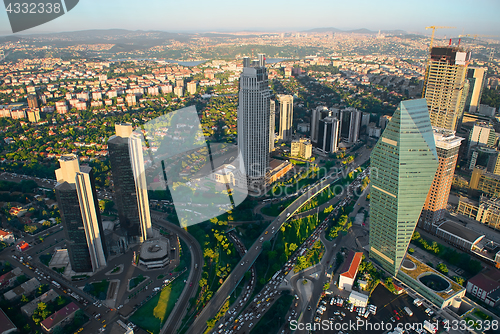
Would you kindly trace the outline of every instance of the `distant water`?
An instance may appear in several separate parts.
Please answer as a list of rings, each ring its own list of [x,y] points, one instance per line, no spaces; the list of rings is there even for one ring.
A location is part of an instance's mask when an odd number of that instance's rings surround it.
[[[110,61],[162,61],[170,63],[176,63],[183,66],[196,66],[203,63],[207,61],[208,60],[192,61],[173,60],[169,60],[150,58],[122,58],[120,59],[110,59]]]

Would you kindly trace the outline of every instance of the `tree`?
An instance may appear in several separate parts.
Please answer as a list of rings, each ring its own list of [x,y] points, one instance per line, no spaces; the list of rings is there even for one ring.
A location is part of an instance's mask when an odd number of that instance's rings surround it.
[[[415,231],[411,239],[413,241],[420,239],[421,237],[419,233],[420,232]]]
[[[448,274],[449,271],[447,267],[444,263],[439,263],[436,268],[439,271],[444,274]]]
[[[328,282],[326,283],[325,283],[323,287],[323,291],[325,291],[329,289],[330,285],[330,283]]]
[[[21,298],[21,302],[26,303],[30,300],[23,294]]]
[[[462,286],[464,286],[465,280],[465,279],[459,276],[453,276],[452,278],[454,281]]]

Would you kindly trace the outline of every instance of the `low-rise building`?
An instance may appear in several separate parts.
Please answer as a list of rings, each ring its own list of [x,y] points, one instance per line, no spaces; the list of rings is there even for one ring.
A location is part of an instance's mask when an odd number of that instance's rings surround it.
[[[168,239],[158,239],[154,240],[149,240],[146,242],[142,243],[140,251],[139,264],[146,266],[148,270],[149,269],[162,268],[170,263],[170,245]]]
[[[27,304],[22,307],[21,306],[21,311],[29,317],[31,317],[36,309],[38,308],[38,303],[43,302],[43,303],[47,303],[52,301],[56,299],[59,295],[52,289],[51,289],[40,296],[34,299]]]
[[[17,330],[16,326],[14,324],[4,312],[1,308],[0,311],[0,334],[7,334],[16,332]]]
[[[270,159],[269,168],[269,170],[266,176],[266,180],[267,184],[271,184],[283,177],[293,168],[293,166],[290,162],[274,159]]]
[[[27,295],[34,291],[40,286],[40,282],[35,278],[33,278],[12,289],[5,293],[4,294],[4,298],[9,301],[16,300],[14,299],[19,298],[23,295]]]
[[[132,328],[131,328],[120,320],[119,320],[113,324],[110,329],[110,334],[133,334],[134,332]]]
[[[65,321],[66,322],[73,318],[75,313],[80,309],[73,301],[58,311],[54,313],[47,318],[41,322],[41,326],[44,331],[48,333],[52,332],[55,327],[59,325],[63,325]]]
[[[21,275],[22,274],[22,270],[17,267],[12,270],[0,276],[0,288],[5,288],[12,285],[16,281],[17,277]]]
[[[350,251],[346,260],[343,265],[339,279],[339,288],[348,291],[352,291],[352,287],[360,264],[362,260],[363,252],[356,252]]]
[[[16,244],[16,249],[21,252],[22,252],[26,251],[29,247],[29,244],[22,240]]]
[[[488,172],[485,168],[481,168],[477,167],[474,167],[469,185],[471,189],[478,190],[490,196],[496,197],[500,197],[500,176],[493,173]]]
[[[310,159],[312,155],[312,145],[310,140],[302,138],[303,139],[297,140],[293,140],[291,144],[291,156],[302,157],[300,158],[306,159]]]
[[[10,244],[14,243],[15,242],[15,238],[13,232],[8,231],[1,229],[0,230],[0,241]]]
[[[350,303],[357,307],[365,307],[369,304],[368,303],[369,296],[362,293],[356,291],[352,291],[349,296],[349,303]]]
[[[493,307],[500,305],[500,272],[493,269],[489,271],[484,273],[480,273],[468,280],[467,285],[467,292],[489,305]]]
[[[468,198],[463,196],[461,196],[459,200],[459,204],[457,209],[457,213],[461,214],[484,224],[486,224],[496,229],[500,229],[500,198],[494,197],[490,198],[486,196],[481,196],[479,202]]]

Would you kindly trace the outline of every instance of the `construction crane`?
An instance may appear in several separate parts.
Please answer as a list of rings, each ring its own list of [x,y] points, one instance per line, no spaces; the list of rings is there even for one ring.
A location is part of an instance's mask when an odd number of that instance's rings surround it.
[[[440,26],[429,26],[424,29],[428,30],[426,29],[432,29],[432,32],[430,44],[429,51],[431,51],[433,44],[433,42],[435,34],[435,30],[438,29],[456,29],[456,27]]]
[[[424,98],[426,87],[426,80],[427,82],[429,64],[430,54],[432,50],[433,42],[435,34],[435,30],[438,29],[456,29],[456,27],[440,26],[429,26],[424,29],[432,29],[432,33],[430,42],[429,51],[428,57],[427,57],[425,69],[424,80],[422,95],[422,98]]]

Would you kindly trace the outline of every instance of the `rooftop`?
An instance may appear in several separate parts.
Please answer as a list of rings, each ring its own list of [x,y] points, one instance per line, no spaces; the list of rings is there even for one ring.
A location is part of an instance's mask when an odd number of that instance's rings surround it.
[[[54,313],[43,321],[41,323],[43,327],[49,330],[55,326],[65,319],[70,315],[74,313],[80,309],[74,302],[71,302],[71,303],[67,305],[60,310]]]
[[[456,294],[458,292],[464,290],[464,288],[456,283],[452,281],[437,271],[423,263],[419,261],[413,257],[407,253],[406,259],[414,263],[416,267],[415,269],[408,269],[402,266],[399,270],[419,283],[418,278],[423,274],[434,274],[439,276],[445,280],[450,284],[450,289],[441,292],[433,291],[435,294],[445,300]]]
[[[348,255],[347,260],[345,261],[341,271],[341,275],[349,278],[354,279],[358,270],[359,265],[361,262],[363,253],[362,252],[358,252],[350,251]]]
[[[15,329],[17,329],[13,323],[4,312],[1,308],[0,310],[0,333],[2,333]]]
[[[495,290],[500,290],[500,273],[496,270],[491,270],[484,273],[480,273],[468,280],[470,283],[489,293]]]
[[[449,220],[447,220],[438,227],[438,228],[463,239],[468,241],[472,243],[474,243],[483,237],[485,236],[465,227],[454,222]]]
[[[140,258],[144,260],[144,261],[161,259],[167,257],[170,249],[168,241],[163,239],[158,239],[154,240],[149,240],[143,243],[140,250]]]

